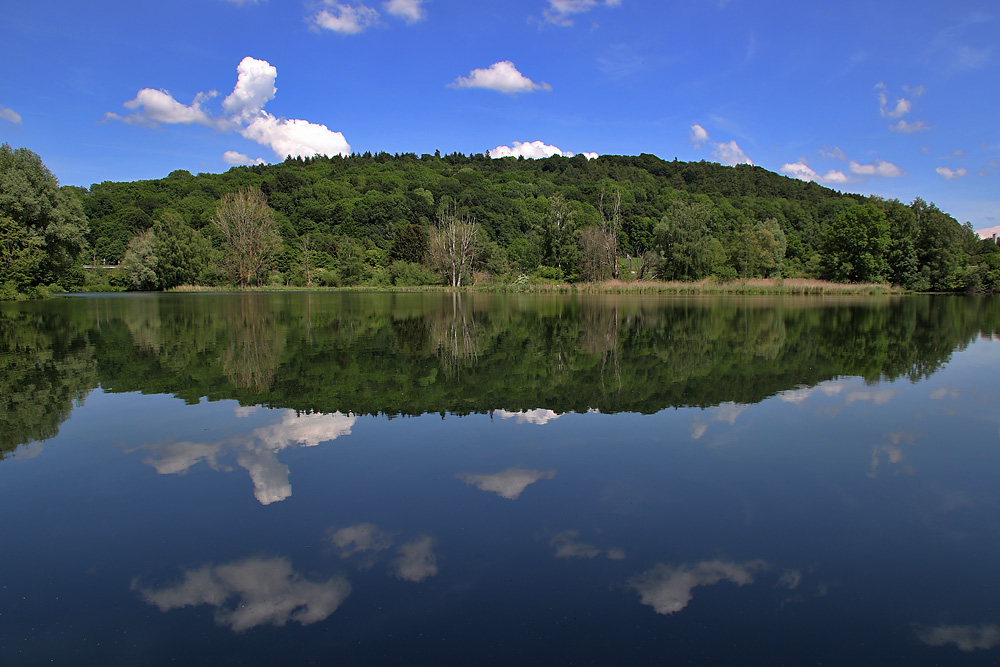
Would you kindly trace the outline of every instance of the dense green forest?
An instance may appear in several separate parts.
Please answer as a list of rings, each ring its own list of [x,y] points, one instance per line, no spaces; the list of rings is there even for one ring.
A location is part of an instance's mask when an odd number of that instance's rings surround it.
[[[1000,333],[1000,314],[993,297],[948,298],[931,295],[866,297],[697,297],[649,298],[632,295],[560,295],[421,292],[411,293],[275,293],[139,295],[51,300],[6,305],[0,312],[0,455],[26,442],[50,438],[91,390],[172,395],[197,404],[203,397],[310,412],[397,415],[489,413],[494,410],[522,411],[544,408],[560,413],[588,411],[653,413],[671,407],[708,407],[727,402],[755,403],[775,395],[848,375],[871,379],[926,379],[976,336]]]
[[[0,150],[0,298],[82,288],[166,289],[185,284],[322,286],[517,283],[550,281],[735,279],[763,277],[819,278],[845,282],[886,282],[919,291],[964,292],[995,291],[1000,285],[1000,247],[921,198],[909,203],[842,193],[747,165],[728,167],[708,162],[669,162],[652,155],[491,159],[488,155],[371,154],[287,160],[281,164],[235,167],[222,174],[191,174],[180,169],[159,180],[61,188],[36,154],[4,145]],[[82,271],[81,265],[115,265],[114,269]]]

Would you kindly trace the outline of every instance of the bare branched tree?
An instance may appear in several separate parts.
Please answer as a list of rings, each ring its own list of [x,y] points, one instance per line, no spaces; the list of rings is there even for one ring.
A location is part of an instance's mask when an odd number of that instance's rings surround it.
[[[621,226],[621,192],[619,188],[615,188],[614,194],[609,196],[611,209],[609,213],[605,209],[605,191],[602,185],[599,210],[601,221],[601,230],[604,242],[604,260],[613,279],[618,279],[619,273],[617,258],[618,252],[618,232]]]
[[[464,278],[470,273],[475,257],[478,229],[478,225],[469,214],[459,215],[456,205],[450,204],[442,209],[438,217],[438,225],[431,229],[429,249],[431,263],[434,269],[442,272],[450,279],[452,287],[460,287]]]
[[[225,194],[217,207],[214,223],[222,238],[226,254],[226,266],[234,283],[242,287],[261,284],[269,275],[271,264],[279,246],[273,212],[268,205],[264,194],[258,188],[245,188],[233,193]]]

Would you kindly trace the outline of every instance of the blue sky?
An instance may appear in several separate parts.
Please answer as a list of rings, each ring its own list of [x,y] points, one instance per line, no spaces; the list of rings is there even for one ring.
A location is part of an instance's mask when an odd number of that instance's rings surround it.
[[[685,3],[630,0],[205,0],[158,3],[112,0],[89,2],[7,0],[0,51],[7,68],[0,85],[0,141],[36,151],[63,184],[88,186],[94,182],[161,178],[176,169],[218,173],[239,162],[280,161],[287,154],[381,151],[544,155],[553,153],[652,154],[668,159],[746,162],[842,190],[910,201],[918,195],[980,230],[1000,226],[1000,47],[996,46],[1000,6],[986,0],[786,3],[767,0],[689,0]]]

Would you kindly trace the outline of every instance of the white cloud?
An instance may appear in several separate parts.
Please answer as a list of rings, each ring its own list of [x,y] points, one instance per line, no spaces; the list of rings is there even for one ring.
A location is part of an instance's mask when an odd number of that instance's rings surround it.
[[[234,165],[257,164],[263,164],[265,161],[261,158],[250,158],[245,154],[232,150],[226,150],[221,159],[228,164]],[[247,416],[238,414],[237,416]]]
[[[402,545],[399,549],[399,556],[393,560],[393,570],[398,578],[407,581],[420,582],[438,573],[437,558],[433,551],[435,542],[431,537],[424,535],[411,542]]]
[[[573,157],[573,153],[564,151],[553,145],[548,145],[539,140],[530,142],[522,142],[514,141],[512,146],[498,146],[490,150],[490,156],[494,158],[513,157],[517,157],[522,156],[526,158],[544,158],[556,155],[568,157]]]
[[[390,548],[393,543],[392,537],[379,529],[376,525],[369,523],[361,523],[331,532],[328,537],[337,549],[342,558],[347,558],[361,552],[377,552]]]
[[[713,142],[713,154],[720,163],[725,165],[732,166],[739,164],[745,164],[752,165],[753,163],[746,155],[733,139],[727,143],[719,142]]]
[[[0,120],[4,120],[17,125],[22,124],[22,119],[20,115],[12,109],[0,106]]]
[[[136,98],[123,105],[137,112],[123,116],[109,112],[104,117],[132,124],[156,125],[161,123],[172,124],[198,124],[225,131],[236,129],[245,138],[270,147],[281,160],[287,156],[302,157],[317,155],[350,155],[350,147],[342,133],[330,130],[327,126],[303,120],[278,118],[263,110],[264,105],[276,95],[276,69],[270,63],[247,56],[240,62],[237,69],[238,79],[232,93],[223,100],[222,107],[228,118],[214,117],[201,107],[204,102],[216,96],[218,92],[199,93],[190,105],[182,105],[165,90],[141,89]],[[243,154],[228,150],[226,161],[233,160]]]
[[[556,475],[554,470],[545,471],[512,467],[495,474],[477,474],[461,473],[456,475],[457,478],[484,491],[495,493],[506,499],[516,500],[527,486],[543,479],[551,479]]]
[[[507,94],[515,94],[543,90],[548,91],[552,90],[551,85],[545,82],[535,83],[520,73],[511,61],[499,61],[486,68],[473,69],[467,77],[459,77],[448,86],[455,88],[485,88]]]
[[[543,425],[553,420],[558,418],[562,415],[551,410],[538,408],[533,410],[525,411],[521,411],[516,413],[505,410],[498,410],[494,412],[504,420],[515,419],[518,424],[528,423],[539,425]]]
[[[426,10],[421,6],[424,0],[389,0],[382,4],[387,13],[397,17],[403,19],[408,23],[413,23],[421,20],[426,17]]]
[[[920,85],[915,87],[904,86],[904,91],[910,94],[910,98],[901,97],[897,98],[894,105],[889,103],[888,89],[884,82],[879,82],[875,87],[879,104],[881,116],[892,119],[899,119],[912,111],[913,103],[913,99],[922,95],[926,92],[925,86]]]
[[[806,164],[802,161],[795,163],[787,163],[781,167],[781,172],[804,181],[813,181],[823,183],[835,183],[839,184],[846,183],[850,180],[843,172],[835,170],[829,170],[825,175],[821,176]]]
[[[703,144],[707,142],[709,138],[708,132],[699,124],[695,124],[690,127],[689,141],[694,144],[696,148],[700,148]]]
[[[700,586],[713,585],[723,581],[730,581],[740,586],[753,583],[753,573],[769,567],[764,561],[757,560],[740,563],[712,560],[690,565],[672,566],[661,563],[629,580],[628,587],[639,593],[642,604],[649,605],[659,614],[668,615],[681,611],[689,604],[693,596],[693,589]]]
[[[905,173],[900,168],[888,162],[879,159],[870,164],[860,164],[855,161],[850,161],[849,168],[852,173],[865,176],[874,176],[892,178],[905,176]]]
[[[991,625],[947,625],[928,627],[918,629],[917,634],[919,640],[928,645],[938,647],[954,644],[960,651],[967,652],[978,650],[988,650],[1000,644],[1000,626],[989,624]]]
[[[745,404],[740,404],[733,402],[727,402],[720,405],[713,409],[715,413],[713,417],[715,421],[727,422],[731,425],[735,425],[735,422],[739,415],[748,409],[749,405]]]
[[[304,626],[324,620],[334,612],[351,592],[350,582],[340,577],[334,577],[324,581],[312,581],[304,578],[292,569],[290,562],[284,558],[250,558],[245,560],[218,566],[208,566],[184,572],[184,579],[177,585],[160,589],[140,588],[134,581],[131,588],[138,591],[146,601],[165,612],[178,608],[206,604],[215,608],[214,616],[217,624],[229,627],[237,633],[262,625],[284,626],[291,620]]]
[[[906,134],[910,134],[918,132],[927,131],[932,128],[923,121],[917,121],[910,123],[904,120],[901,120],[897,123],[889,126],[889,129],[894,132]]]
[[[105,113],[106,118],[120,120],[125,123],[155,126],[159,124],[195,124],[219,128],[224,126],[224,121],[213,118],[200,107],[203,103],[218,94],[214,91],[207,93],[198,93],[190,105],[185,105],[177,101],[168,91],[148,88],[139,91],[135,98],[122,105],[136,112],[123,116],[110,112]]]
[[[956,399],[960,397],[959,391],[950,385],[945,385],[936,389],[930,394],[930,398],[936,400],[947,398],[951,398]]]
[[[942,166],[935,169],[936,173],[942,176],[946,180],[956,180],[967,175],[967,170],[964,168],[960,168],[956,170],[953,170],[947,167]]]
[[[266,112],[262,112],[257,118],[241,131],[242,136],[261,144],[269,146],[280,159],[287,156],[304,157],[315,155],[350,155],[350,146],[342,133],[330,130],[324,125],[297,119],[279,119]]]
[[[549,7],[543,11],[544,20],[553,24],[565,27],[573,25],[572,15],[587,12],[599,6],[616,7],[621,6],[621,0],[605,0],[601,2],[597,0],[547,0]]]
[[[320,28],[346,35],[352,35],[362,32],[373,25],[377,24],[379,15],[377,10],[363,5],[347,5],[327,0],[326,4],[332,8],[320,10],[312,19],[313,24]]]
[[[277,90],[274,84],[277,74],[276,68],[265,61],[246,56],[237,67],[238,79],[232,93],[223,100],[222,105],[225,112],[237,117],[242,120],[248,120],[260,112],[266,103],[274,98]]]

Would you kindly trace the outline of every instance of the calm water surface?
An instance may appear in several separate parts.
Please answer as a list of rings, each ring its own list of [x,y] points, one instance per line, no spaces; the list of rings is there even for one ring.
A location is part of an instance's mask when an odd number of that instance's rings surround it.
[[[5,509],[0,546],[0,664],[753,664],[996,664],[1000,659],[1000,387],[1000,300],[993,298],[675,298],[382,294],[205,295],[86,296],[0,306],[0,495]]]

